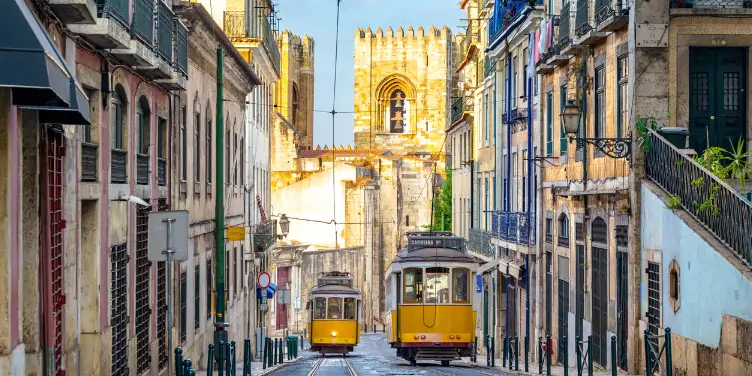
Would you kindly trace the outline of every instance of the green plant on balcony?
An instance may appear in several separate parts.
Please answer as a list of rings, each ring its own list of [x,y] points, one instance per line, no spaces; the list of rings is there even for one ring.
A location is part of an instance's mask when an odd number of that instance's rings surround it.
[[[652,150],[653,143],[652,136],[648,130],[649,129],[656,131],[663,127],[658,124],[657,120],[653,118],[637,118],[635,124],[636,129],[638,137],[637,140],[638,145],[642,151],[646,153]]]
[[[752,151],[745,151],[744,145],[744,141],[741,137],[738,141],[736,146],[731,145],[731,150],[725,150],[721,160],[721,163],[725,165],[726,174],[729,179],[736,179],[740,184],[741,191],[746,191],[746,178],[750,170],[748,159],[752,155]]]
[[[669,197],[667,201],[667,207],[672,210],[680,209],[681,205],[681,199],[682,198],[677,195],[669,195]]]

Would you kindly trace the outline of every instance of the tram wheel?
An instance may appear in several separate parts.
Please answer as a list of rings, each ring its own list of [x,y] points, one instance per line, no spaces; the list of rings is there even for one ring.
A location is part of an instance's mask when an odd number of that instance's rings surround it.
[[[417,365],[417,361],[413,358],[412,358],[410,359],[409,360],[410,366],[415,366]]]

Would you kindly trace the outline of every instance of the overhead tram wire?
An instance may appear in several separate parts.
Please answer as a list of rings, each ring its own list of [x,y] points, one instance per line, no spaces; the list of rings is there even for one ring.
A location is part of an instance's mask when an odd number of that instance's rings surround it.
[[[335,117],[336,113],[335,106],[336,106],[337,78],[338,49],[339,33],[340,6],[341,0],[337,0],[336,24],[335,41],[334,69],[333,86],[333,96],[331,113],[332,117],[332,191],[333,217],[335,245],[337,249],[339,248],[336,218],[336,189],[335,166]]]

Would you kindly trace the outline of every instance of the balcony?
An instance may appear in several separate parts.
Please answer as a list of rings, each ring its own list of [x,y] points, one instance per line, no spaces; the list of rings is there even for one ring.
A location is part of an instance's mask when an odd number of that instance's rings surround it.
[[[570,247],[570,242],[569,244],[570,238],[567,236],[558,236],[557,239],[557,245],[561,247],[568,248]]]
[[[463,97],[457,99],[452,103],[451,110],[450,124],[454,124],[457,122],[462,119],[464,112]]]
[[[472,252],[487,257],[494,257],[493,247],[491,243],[491,233],[482,230],[478,228],[469,228],[469,234],[468,249]]]
[[[493,237],[499,239],[526,246],[534,245],[536,240],[535,217],[533,213],[521,212],[516,212],[494,211],[492,218],[492,223]]]
[[[127,183],[127,151],[123,150],[115,149],[111,149],[111,177],[110,182],[114,184],[123,184]]]
[[[170,47],[172,51],[172,60],[173,64],[170,77],[166,79],[156,80],[160,84],[171,90],[184,90],[187,88],[188,66],[188,31],[181,21],[176,18],[172,18],[172,35],[175,37],[170,39]]]
[[[90,43],[95,47],[108,50],[123,49],[128,47],[130,42],[130,0],[95,0],[96,8],[96,19],[91,23],[65,23],[71,31],[78,34],[85,40]],[[59,0],[61,3],[67,0]]]
[[[652,147],[646,154],[645,160],[646,176],[668,193],[671,197],[670,201],[674,201],[675,209],[682,208],[740,257],[748,266],[752,261],[752,203],[739,194],[734,188],[703,167],[652,129],[648,129],[652,142]]]
[[[503,37],[506,33],[520,23],[531,11],[529,0],[508,0],[499,6],[489,22],[489,45],[493,45],[496,40]],[[542,0],[536,0],[534,4],[539,5],[543,4]]]
[[[166,184],[166,159],[164,158],[158,158],[157,165],[158,178],[157,176],[159,186],[165,186]]]
[[[277,221],[273,220],[262,224],[258,224],[252,227],[252,231],[254,232],[254,252],[261,253],[267,251],[277,242]]]
[[[575,34],[576,38],[575,43],[581,45],[592,45],[604,38],[609,34],[607,33],[594,30],[592,23],[590,11],[590,0],[577,0],[577,7],[575,17]],[[598,4],[607,2],[610,0],[597,0],[596,9],[599,9]]]
[[[273,15],[267,16],[268,8],[262,7],[254,7],[246,19],[245,11],[225,11],[224,14],[223,24],[225,33],[233,44],[241,44],[255,42],[259,42],[263,45],[276,72],[280,72],[280,55],[277,43],[277,34],[272,25],[273,21]],[[248,20],[251,24],[247,25]]]
[[[670,16],[686,16],[690,15],[703,16],[740,16],[738,15],[752,16],[752,1],[748,0],[670,0]]]
[[[134,0],[132,24],[131,31],[133,36],[150,47],[154,41],[154,17],[153,0]]]
[[[137,184],[142,185],[149,185],[149,155],[137,154],[137,159],[136,168],[137,166],[136,176]]]
[[[596,20],[597,30],[600,32],[605,32],[616,31],[626,27],[628,23],[629,15],[629,5],[628,0],[600,0],[596,2]]]
[[[49,0],[48,2],[51,10],[61,22],[68,24],[75,24],[79,23],[86,24],[94,24],[97,16],[97,7],[94,0]]]
[[[567,2],[562,8],[560,14],[558,37],[556,46],[562,55],[566,55],[571,48],[571,2]]]
[[[492,59],[487,56],[485,56],[483,60],[483,68],[484,78],[491,76],[495,73],[496,69],[496,60]]]
[[[161,57],[169,62],[173,62],[173,38],[175,34],[175,16],[171,9],[163,1],[159,1],[158,10],[157,37],[157,53]]]
[[[96,182],[98,174],[97,166],[98,154],[98,145],[85,142],[82,142],[82,153],[81,157],[82,175],[81,180],[85,182]]]

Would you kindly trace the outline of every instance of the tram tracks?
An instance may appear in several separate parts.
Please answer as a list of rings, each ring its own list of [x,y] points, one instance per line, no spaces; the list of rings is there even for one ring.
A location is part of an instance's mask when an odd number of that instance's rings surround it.
[[[312,368],[306,376],[359,376],[348,359],[343,357],[330,358],[322,357],[315,362]]]

